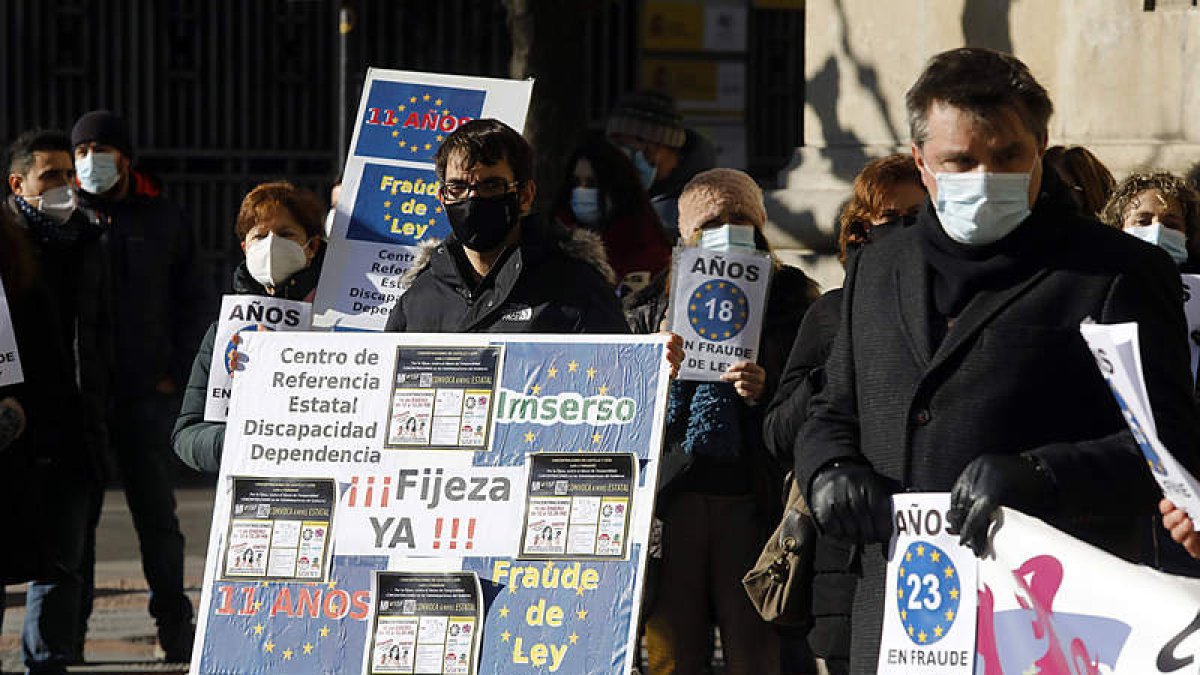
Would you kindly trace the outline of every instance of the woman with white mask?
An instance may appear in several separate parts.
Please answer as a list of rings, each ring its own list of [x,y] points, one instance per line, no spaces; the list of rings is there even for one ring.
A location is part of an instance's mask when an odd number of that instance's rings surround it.
[[[233,273],[233,293],[266,296],[290,300],[311,301],[314,296],[325,248],[323,236],[325,208],[313,193],[286,182],[272,182],[256,186],[243,200],[234,230],[246,257]],[[188,465],[200,471],[219,472],[225,423],[205,421],[207,390],[217,328],[215,321],[207,332],[195,358],[182,406],[172,437],[172,445],[177,455]]]
[[[1165,250],[1182,272],[1195,272],[1194,264],[1189,262],[1193,242],[1200,233],[1200,196],[1181,178],[1169,172],[1133,173],[1118,184],[1101,213],[1101,219],[1107,224]]]

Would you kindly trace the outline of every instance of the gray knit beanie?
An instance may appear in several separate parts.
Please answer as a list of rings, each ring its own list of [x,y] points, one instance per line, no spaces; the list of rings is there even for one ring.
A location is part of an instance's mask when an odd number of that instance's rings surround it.
[[[670,96],[658,92],[640,91],[627,94],[620,99],[607,120],[606,131],[608,135],[625,134],[673,148],[683,147],[686,137],[681,116],[677,110],[674,101]]]

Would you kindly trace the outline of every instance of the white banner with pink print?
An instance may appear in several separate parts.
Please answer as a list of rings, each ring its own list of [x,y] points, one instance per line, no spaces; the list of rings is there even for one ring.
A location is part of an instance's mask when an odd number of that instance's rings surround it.
[[[1200,581],[1162,573],[1147,567],[1131,564],[1071,537],[1037,519],[1009,509],[1002,509],[991,553],[978,563],[979,588],[976,675],[1064,675],[1180,673],[1200,673]]]

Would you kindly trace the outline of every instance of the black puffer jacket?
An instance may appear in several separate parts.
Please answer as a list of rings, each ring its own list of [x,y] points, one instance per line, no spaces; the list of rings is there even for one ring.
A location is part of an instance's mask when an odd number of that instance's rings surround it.
[[[600,237],[588,231],[547,223],[528,217],[523,222],[520,244],[506,249],[485,278],[472,284],[473,272],[460,244],[452,237],[443,242],[433,241],[422,244],[416,264],[404,275],[401,284],[406,290],[391,311],[386,328],[387,332],[494,332],[517,333],[628,333],[612,283],[613,278]]]
[[[224,422],[204,421],[207,390],[218,322],[213,322],[209,327],[194,358],[181,409],[172,434],[172,447],[183,462],[198,471],[216,473],[220,470],[225,428]],[[306,300],[315,289],[323,262],[326,248],[323,244],[318,250],[310,266],[296,273],[271,293],[251,276],[244,260],[235,270],[232,284],[233,294],[267,296],[290,300]]]
[[[203,283],[197,271],[194,234],[179,208],[158,193],[157,187],[135,172],[130,193],[122,200],[109,200],[80,191],[80,204],[98,212],[107,223],[113,296],[121,301],[113,304],[118,379],[116,393],[122,398],[150,395],[162,378],[169,377],[179,384],[187,376],[189,364],[215,306],[208,284]]]

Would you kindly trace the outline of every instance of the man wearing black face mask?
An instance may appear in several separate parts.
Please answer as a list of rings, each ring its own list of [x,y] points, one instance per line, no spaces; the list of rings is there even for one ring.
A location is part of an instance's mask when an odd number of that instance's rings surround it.
[[[602,240],[591,232],[548,224],[530,214],[536,190],[533,180],[532,148],[517,132],[497,120],[484,119],[467,122],[447,138],[436,155],[440,199],[446,209],[454,235],[444,241],[423,244],[417,261],[400,282],[406,290],[390,313],[386,331],[395,332],[623,333],[628,331],[613,288],[613,272],[606,259]]]

